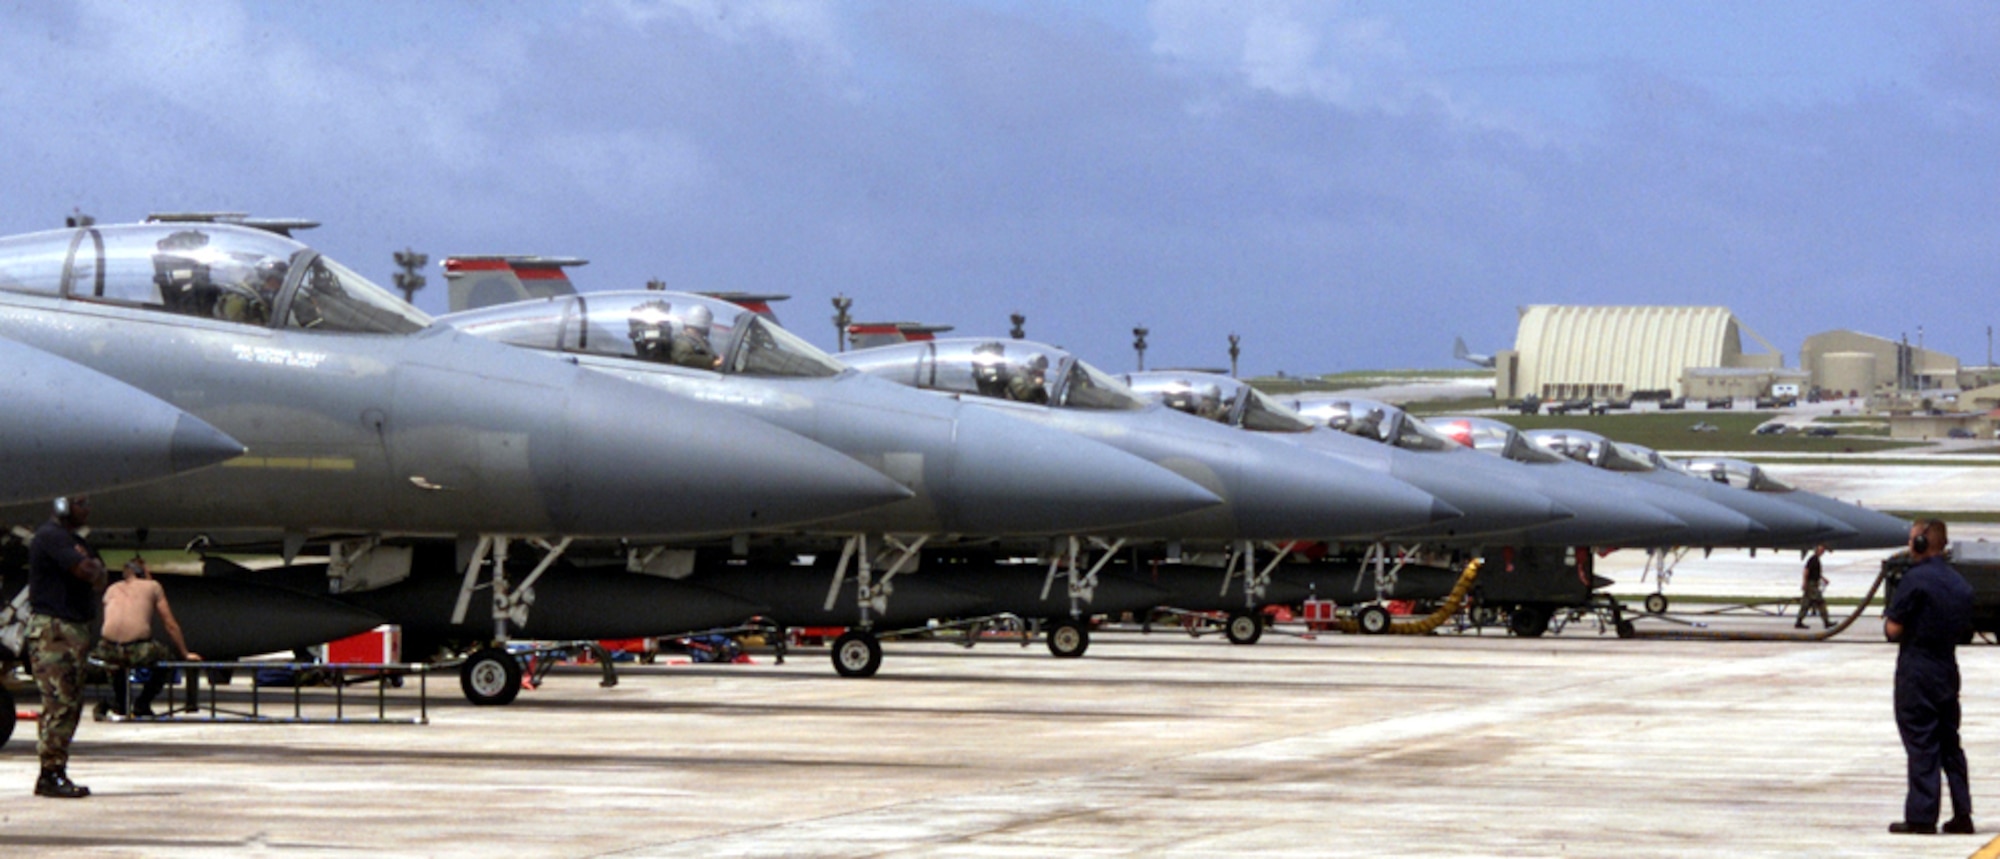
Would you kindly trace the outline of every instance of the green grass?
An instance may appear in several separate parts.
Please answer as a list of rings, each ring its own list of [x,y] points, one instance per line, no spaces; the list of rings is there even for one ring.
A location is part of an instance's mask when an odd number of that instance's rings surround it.
[[[1836,454],[1897,449],[1918,446],[1922,443],[1847,436],[1815,437],[1794,433],[1779,435],[1757,435],[1752,430],[1772,417],[1766,412],[1712,411],[1676,412],[1614,413],[1603,415],[1532,415],[1504,414],[1494,416],[1521,429],[1569,428],[1595,432],[1616,440],[1663,450],[1688,451],[1732,451]],[[1693,432],[1688,427],[1704,421],[1719,428],[1716,432]]]

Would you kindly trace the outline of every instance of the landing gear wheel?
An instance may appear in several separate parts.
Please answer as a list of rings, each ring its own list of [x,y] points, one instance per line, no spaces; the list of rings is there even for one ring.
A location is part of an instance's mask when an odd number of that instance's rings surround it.
[[[517,697],[521,687],[522,669],[519,660],[502,648],[487,647],[476,651],[467,658],[461,667],[461,685],[463,693],[472,704],[480,706],[499,706],[509,704]]]
[[[850,629],[836,638],[832,650],[832,659],[835,670],[841,677],[858,678],[870,677],[877,673],[882,661],[882,651],[878,639],[869,631]]]
[[[1055,657],[1069,659],[1081,657],[1088,648],[1090,641],[1089,629],[1080,621],[1071,619],[1054,620],[1047,635],[1047,645],[1050,651]]]
[[[1230,614],[1225,627],[1226,638],[1233,644],[1242,645],[1250,645],[1258,642],[1264,630],[1264,624],[1261,614],[1246,612],[1235,612]]]
[[[1645,597],[1643,603],[1646,613],[1656,615],[1665,613],[1669,606],[1669,599],[1662,593],[1656,592]]]
[[[1626,639],[1634,637],[1636,630],[1631,620],[1620,619],[1615,622],[1614,626],[1617,638]]]
[[[11,736],[15,728],[17,716],[13,696],[4,687],[0,687],[0,746],[4,746]]]
[[[1479,605],[1473,609],[1469,615],[1473,626],[1478,627],[1495,627],[1503,625],[1501,611],[1497,607],[1486,605]]]
[[[1380,605],[1368,605],[1359,611],[1356,618],[1360,629],[1364,634],[1373,635],[1380,635],[1389,632],[1392,624],[1392,619],[1387,609]]]
[[[1525,638],[1538,638],[1548,630],[1551,618],[1548,610],[1540,606],[1525,605],[1516,607],[1510,614],[1508,627],[1515,635]]]

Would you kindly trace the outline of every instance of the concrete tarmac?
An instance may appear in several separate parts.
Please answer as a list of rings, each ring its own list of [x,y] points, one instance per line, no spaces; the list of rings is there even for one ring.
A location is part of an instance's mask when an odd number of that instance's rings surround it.
[[[891,643],[881,676],[865,681],[834,677],[823,650],[797,650],[785,664],[632,666],[615,689],[598,689],[593,668],[563,668],[507,708],[474,708],[458,699],[455,677],[437,677],[430,726],[319,726],[84,723],[71,772],[97,794],[85,801],[34,799],[33,725],[23,724],[0,758],[0,842],[4,855],[823,856],[1799,856],[1970,856],[1994,836],[1888,836],[1902,808],[1904,759],[1889,710],[1894,651],[1869,619],[1843,638],[1821,644],[1622,640],[1581,631],[1530,641],[1501,635],[1268,637],[1253,647],[1173,632],[1100,632],[1083,660],[1057,661],[1038,645]],[[2000,826],[1995,762],[2000,760],[2000,646],[1964,649],[1966,742],[1984,827]]]

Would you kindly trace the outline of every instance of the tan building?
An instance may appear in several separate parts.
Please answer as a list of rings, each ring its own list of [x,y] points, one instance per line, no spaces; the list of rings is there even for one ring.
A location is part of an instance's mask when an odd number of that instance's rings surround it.
[[[1960,368],[1958,358],[1939,352],[1920,348],[1886,338],[1848,330],[1835,330],[1808,337],[1800,350],[1800,367],[1810,373],[1810,384],[1824,391],[1854,391],[1863,396],[1897,389],[1957,391],[1960,386]]]
[[[1750,368],[1774,371],[1782,367],[1782,354],[1738,321],[1725,306],[1591,306],[1533,305],[1521,308],[1515,348],[1496,354],[1496,395],[1507,400],[1532,395],[1547,400],[1578,398],[1625,398],[1642,391],[1668,391],[1677,396],[1687,396],[1686,379],[1690,368]],[[1745,333],[1764,346],[1766,353],[1744,354],[1741,340]]]

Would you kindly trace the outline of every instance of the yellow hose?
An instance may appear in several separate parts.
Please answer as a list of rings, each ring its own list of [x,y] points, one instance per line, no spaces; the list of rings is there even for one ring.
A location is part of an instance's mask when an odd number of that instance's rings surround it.
[[[1428,634],[1448,620],[1460,609],[1475,580],[1484,559],[1474,559],[1466,567],[1452,590],[1440,607],[1426,617],[1416,620],[1391,623],[1388,634],[1409,635]],[[1334,622],[1334,627],[1344,633],[1352,634],[1360,631],[1359,622],[1351,618],[1342,618]]]

